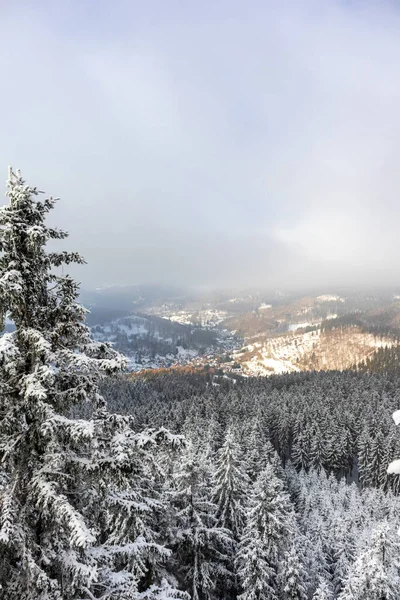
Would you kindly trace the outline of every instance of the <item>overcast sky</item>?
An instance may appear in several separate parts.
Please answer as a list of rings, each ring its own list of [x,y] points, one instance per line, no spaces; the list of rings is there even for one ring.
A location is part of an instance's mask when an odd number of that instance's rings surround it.
[[[249,285],[294,287],[299,284],[366,282],[400,282],[400,4],[394,0],[290,0],[96,0],[44,1],[2,0],[0,7],[0,59],[2,86],[0,97],[0,168],[6,181],[8,163],[20,168],[27,182],[61,198],[54,215],[55,223],[71,232],[69,245],[83,254],[89,263],[76,273],[85,286],[155,282],[202,286]]]

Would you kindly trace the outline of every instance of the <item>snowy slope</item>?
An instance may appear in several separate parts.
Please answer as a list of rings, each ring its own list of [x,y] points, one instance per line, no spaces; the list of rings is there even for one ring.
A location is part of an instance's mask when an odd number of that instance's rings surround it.
[[[364,333],[358,327],[351,327],[344,329],[323,331],[319,330],[306,333],[295,332],[254,342],[248,346],[245,352],[241,351],[235,353],[235,358],[242,366],[244,373],[255,375],[266,375],[274,373],[293,372],[314,369],[318,370],[337,369],[342,370],[359,363],[372,354],[380,347],[390,347],[394,344],[393,340],[386,338],[380,338],[368,333]]]

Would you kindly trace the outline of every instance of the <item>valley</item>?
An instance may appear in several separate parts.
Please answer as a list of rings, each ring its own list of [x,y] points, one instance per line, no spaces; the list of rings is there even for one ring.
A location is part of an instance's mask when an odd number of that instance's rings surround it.
[[[130,370],[136,372],[149,369],[171,368],[188,365],[200,367],[211,366],[226,372],[240,373],[244,376],[263,376],[288,372],[358,369],[371,361],[378,351],[382,354],[399,345],[400,302],[396,292],[335,293],[329,292],[298,295],[275,292],[246,291],[239,294],[231,291],[205,294],[197,294],[154,287],[145,289],[127,286],[97,291],[91,298],[89,321],[94,339],[98,341],[108,341],[128,357]]]

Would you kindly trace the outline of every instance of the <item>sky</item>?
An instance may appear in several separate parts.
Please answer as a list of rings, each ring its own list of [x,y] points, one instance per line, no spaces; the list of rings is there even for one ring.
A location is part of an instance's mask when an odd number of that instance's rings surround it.
[[[66,0],[59,2],[40,0],[1,0],[0,5],[0,65],[3,84],[0,96],[0,169],[6,182],[8,164],[21,169],[26,182],[61,199],[51,220],[71,233],[66,246],[82,253],[88,264],[73,272],[86,288],[117,284],[163,283],[189,287],[260,286],[294,287],[307,285],[398,284],[400,275],[400,5],[397,1],[305,0],[145,0]]]

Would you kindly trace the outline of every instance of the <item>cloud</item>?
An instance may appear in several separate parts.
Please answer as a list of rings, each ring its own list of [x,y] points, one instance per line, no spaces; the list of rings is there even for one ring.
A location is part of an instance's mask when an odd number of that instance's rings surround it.
[[[400,136],[400,81],[398,77],[400,8],[390,1],[378,2],[310,1],[189,3],[152,1],[145,3],[119,1],[110,3],[66,2],[55,11],[53,3],[16,2],[8,6],[0,25],[0,65],[6,86],[0,100],[2,142],[0,164],[20,166],[28,181],[62,198],[53,219],[71,231],[70,246],[81,250],[90,264],[77,274],[87,285],[167,281],[183,285],[287,285],[351,282],[395,282],[399,269],[400,172],[397,165]]]

